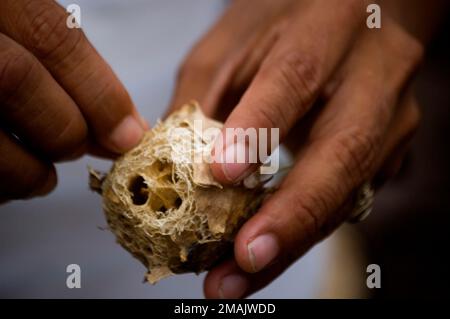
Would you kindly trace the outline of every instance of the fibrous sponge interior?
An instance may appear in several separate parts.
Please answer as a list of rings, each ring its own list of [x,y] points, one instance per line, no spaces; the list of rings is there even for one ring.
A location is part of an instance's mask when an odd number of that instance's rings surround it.
[[[220,244],[225,241],[231,241],[238,225],[253,212],[260,202],[261,190],[249,190],[242,187],[223,187],[214,180],[206,163],[197,163],[193,161],[196,154],[209,154],[212,143],[194,130],[193,119],[203,119],[205,127],[221,127],[220,123],[205,118],[196,105],[191,104],[159,123],[145,135],[139,146],[126,154],[116,162],[102,185],[103,205],[109,226],[116,235],[118,242],[146,265],[149,270],[147,281],[154,282],[175,272],[203,270],[212,251],[216,254],[220,249]],[[200,265],[195,265],[195,257],[199,260]]]

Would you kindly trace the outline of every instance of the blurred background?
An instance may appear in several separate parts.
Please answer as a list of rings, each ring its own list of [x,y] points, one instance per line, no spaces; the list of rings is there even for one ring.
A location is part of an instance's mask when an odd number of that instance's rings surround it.
[[[391,182],[378,194],[374,212],[365,222],[357,226],[346,225],[329,238],[315,247],[271,285],[253,296],[257,298],[376,297],[435,297],[448,296],[446,272],[449,268],[447,243],[449,238],[449,156],[447,143],[450,96],[450,56],[448,31],[444,31],[436,39],[417,81],[418,96],[423,108],[424,120],[407,161],[397,179]],[[59,181],[57,189],[47,197],[25,201],[16,201],[0,206],[0,298],[199,298],[203,296],[202,287],[203,275],[179,275],[164,280],[154,286],[142,283],[145,268],[116,243],[112,234],[101,229],[107,225],[102,212],[100,197],[88,189],[87,165],[105,171],[111,166],[110,162],[86,156],[78,161],[57,165]],[[80,0],[76,1],[58,1],[65,6],[71,3],[80,4],[82,28],[100,53],[110,64],[129,91],[140,112],[152,125],[161,116],[170,100],[177,68],[189,49],[223,11],[227,3],[223,0],[170,1],[158,0]],[[366,266],[371,263],[380,264],[382,273],[382,289],[369,290],[366,286]],[[81,268],[81,289],[66,288],[66,266],[77,263]]]

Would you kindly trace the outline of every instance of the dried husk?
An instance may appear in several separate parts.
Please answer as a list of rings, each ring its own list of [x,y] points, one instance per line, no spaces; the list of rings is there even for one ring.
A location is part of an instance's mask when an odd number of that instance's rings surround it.
[[[219,185],[214,179],[206,162],[192,163],[193,153],[202,152],[209,154],[213,141],[206,141],[200,132],[196,132],[193,120],[202,120],[203,130],[212,127],[222,128],[222,124],[205,117],[196,102],[186,105],[163,121],[158,123],[152,130],[146,133],[140,144],[115,162],[110,172],[105,176],[91,170],[91,188],[100,192],[103,197],[103,207],[109,227],[116,236],[118,242],[148,268],[146,280],[153,283],[174,273],[194,272],[198,273],[211,267],[229,252],[235,235],[240,226],[255,212],[260,205],[265,193],[262,184],[250,189],[240,185],[231,187]],[[187,150],[180,145],[195,142],[196,146]]]

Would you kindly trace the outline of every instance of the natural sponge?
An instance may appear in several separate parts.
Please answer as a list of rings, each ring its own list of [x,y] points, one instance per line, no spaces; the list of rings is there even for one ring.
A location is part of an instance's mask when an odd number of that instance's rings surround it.
[[[103,207],[109,227],[116,236],[118,242],[149,269],[146,278],[151,284],[174,273],[200,272],[211,267],[227,253],[239,228],[257,209],[260,205],[265,193],[264,188],[260,185],[250,189],[242,185],[230,187],[221,185],[214,180],[205,161],[194,161],[195,155],[210,153],[212,143],[202,133],[210,127],[221,128],[222,124],[205,117],[196,103],[192,102],[171,115],[164,121],[158,123],[151,131],[147,132],[140,144],[117,160],[106,177],[91,169],[91,187],[103,195]],[[196,128],[195,121],[202,121],[201,132]]]

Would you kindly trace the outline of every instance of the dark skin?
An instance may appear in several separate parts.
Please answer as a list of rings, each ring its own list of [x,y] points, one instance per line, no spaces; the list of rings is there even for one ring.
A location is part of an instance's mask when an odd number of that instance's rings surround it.
[[[121,153],[133,147],[140,139],[147,126],[138,114],[128,94],[111,69],[89,42],[80,29],[70,29],[66,27],[67,12],[54,1],[50,0],[1,0],[0,5],[0,181],[0,201],[37,196],[46,194],[56,186],[56,175],[53,162],[75,158],[90,150],[96,154],[110,155]]]
[[[410,87],[414,75],[422,59],[425,45],[440,21],[447,5],[444,1],[394,1],[378,2],[382,8],[382,28],[378,30],[367,29],[366,24],[368,1],[292,0],[273,1],[267,0],[236,0],[222,17],[193,49],[181,68],[171,110],[175,109],[185,101],[194,98],[199,101],[207,115],[225,120],[225,128],[280,128],[281,141],[288,146],[295,156],[295,164],[276,192],[263,204],[258,213],[241,228],[235,240],[234,257],[211,270],[205,279],[204,290],[207,298],[239,298],[247,296],[267,285],[317,242],[325,237],[349,217],[351,200],[356,189],[367,180],[379,185],[398,171],[411,138],[419,123],[420,113]],[[231,165],[213,162],[211,169],[216,179],[225,184],[233,184],[257,169],[249,164]],[[225,139],[212,151],[215,155],[226,151],[227,143]]]
[[[348,218],[349,198],[364,181],[386,180],[397,171],[421,116],[409,86],[422,59],[424,48],[446,9],[447,1],[378,1],[382,8],[382,30],[368,30],[365,24],[367,2],[358,0],[235,0],[223,16],[192,50],[181,68],[170,112],[191,99],[197,99],[207,115],[226,121],[225,128],[280,128],[282,142],[290,148],[296,159],[294,166],[277,191],[264,203],[259,212],[242,227],[235,241],[234,257],[211,270],[205,280],[205,296],[212,298],[242,298],[266,286],[311,247]],[[138,142],[147,126],[138,114],[124,87],[79,29],[66,28],[66,11],[51,0],[1,0],[0,5],[0,182],[0,201],[48,194],[56,185],[55,162],[75,158],[87,152],[112,155],[127,151]],[[215,163],[210,166],[215,178],[225,184],[235,183],[257,168]],[[218,154],[226,150],[222,148],[213,150]]]

